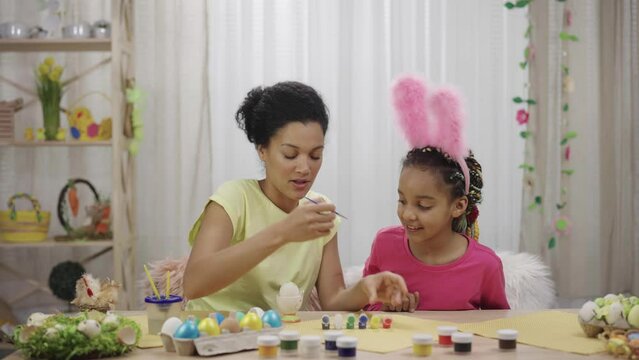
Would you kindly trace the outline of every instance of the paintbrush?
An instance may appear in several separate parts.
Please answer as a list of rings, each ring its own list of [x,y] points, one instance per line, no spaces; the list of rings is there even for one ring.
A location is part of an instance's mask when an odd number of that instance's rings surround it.
[[[305,199],[306,199],[312,203],[315,204],[320,204],[320,203],[306,196],[305,195]],[[332,212],[339,216],[347,220],[349,219],[345,216],[341,214],[336,211],[334,211]]]

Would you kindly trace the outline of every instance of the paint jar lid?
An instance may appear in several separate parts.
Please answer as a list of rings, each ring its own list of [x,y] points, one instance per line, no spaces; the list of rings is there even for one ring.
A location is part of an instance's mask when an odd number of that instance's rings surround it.
[[[416,344],[421,345],[425,345],[432,344],[433,342],[433,336],[429,334],[420,333],[418,334],[414,334],[412,338],[413,343]]]
[[[325,331],[324,334],[324,339],[327,341],[335,341],[340,337],[344,336],[344,333],[341,331]]]
[[[337,347],[340,348],[356,348],[357,346],[357,338],[348,336],[342,336],[337,339]]]
[[[300,334],[298,331],[290,330],[284,330],[279,333],[279,337],[281,340],[288,341],[295,341],[300,339]]]
[[[469,333],[457,332],[452,334],[452,341],[455,343],[472,343],[473,335],[474,334]]]
[[[501,329],[497,331],[498,338],[501,340],[516,340],[518,335],[518,331],[513,329]]]
[[[321,339],[319,336],[309,335],[305,335],[307,336],[302,336],[300,339],[300,346],[308,348],[319,347],[321,346]]]
[[[457,327],[453,326],[438,326],[437,329],[438,334],[441,335],[451,335],[457,331]]]
[[[271,335],[260,335],[262,336],[258,336],[257,341],[258,346],[279,346],[280,344],[280,340],[277,336]]]

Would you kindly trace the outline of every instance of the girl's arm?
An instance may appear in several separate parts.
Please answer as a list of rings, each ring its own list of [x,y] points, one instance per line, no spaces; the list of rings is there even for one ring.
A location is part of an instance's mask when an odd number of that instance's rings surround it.
[[[310,240],[329,233],[333,226],[334,214],[329,211],[334,211],[334,206],[330,204],[312,204],[299,206],[282,221],[274,224],[235,245],[231,245],[231,240],[233,236],[233,226],[229,216],[222,206],[214,202],[210,202],[205,211],[199,232],[195,240],[184,274],[184,295],[189,299],[194,299],[214,293],[226,287],[242,276],[279,248],[288,242]]]
[[[406,284],[401,276],[388,272],[382,272],[362,278],[359,282],[350,288],[345,289],[337,242],[337,234],[324,247],[321,266],[317,284],[319,299],[323,310],[357,311],[369,303],[386,302],[401,306],[403,296],[407,294]]]

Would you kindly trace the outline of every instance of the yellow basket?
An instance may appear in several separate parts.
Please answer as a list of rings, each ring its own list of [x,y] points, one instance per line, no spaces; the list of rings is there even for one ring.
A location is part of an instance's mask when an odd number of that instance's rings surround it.
[[[8,202],[9,211],[0,211],[0,240],[4,241],[17,243],[38,242],[45,240],[47,238],[50,219],[50,212],[41,211],[38,200],[25,193],[18,193],[10,198]],[[16,211],[15,206],[15,200],[19,198],[25,198],[31,201],[34,209],[28,210]]]

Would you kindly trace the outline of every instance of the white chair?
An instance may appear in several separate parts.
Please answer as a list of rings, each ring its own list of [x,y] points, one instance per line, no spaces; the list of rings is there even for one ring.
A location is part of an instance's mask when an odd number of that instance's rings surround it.
[[[506,295],[511,309],[517,309],[536,310],[552,308],[556,306],[556,298],[554,286],[549,269],[538,256],[526,253],[515,253],[505,251],[496,253],[502,261],[506,285]],[[159,289],[165,289],[166,271],[171,271],[171,293],[182,296],[182,277],[188,257],[177,259],[168,259],[152,262],[149,268],[151,274]],[[363,265],[344,268],[344,279],[347,287],[351,286],[361,279],[363,271]],[[316,289],[312,290],[309,300],[302,309],[312,311],[320,311],[321,309]],[[150,286],[145,277],[139,281],[146,294],[150,294]]]

